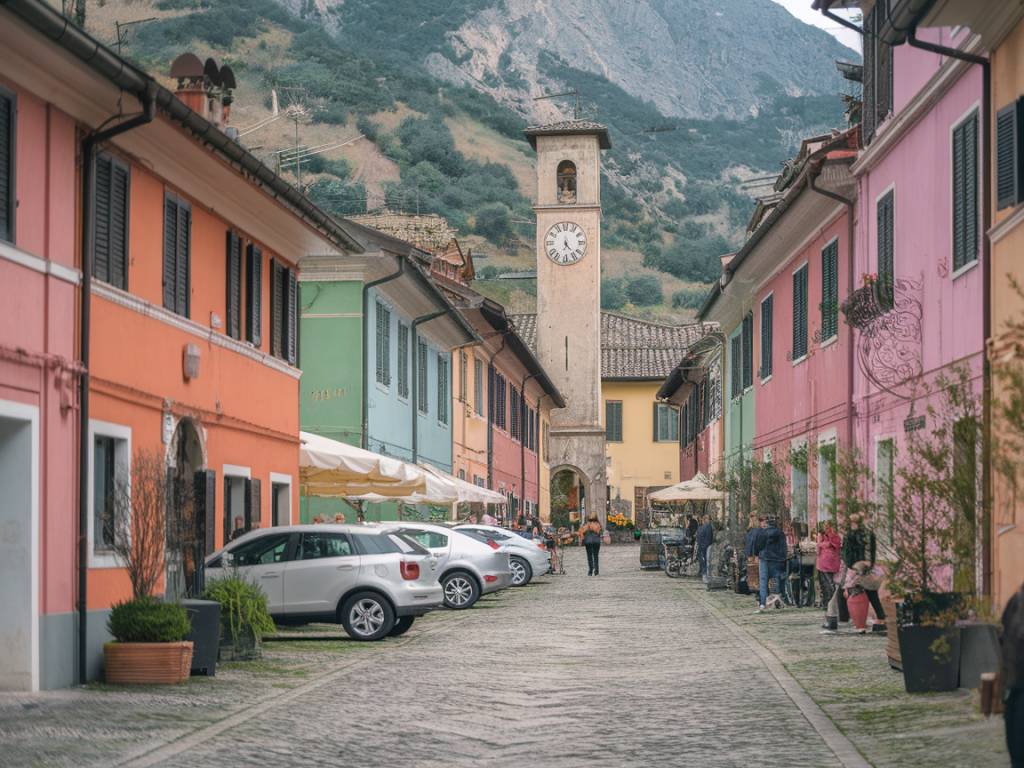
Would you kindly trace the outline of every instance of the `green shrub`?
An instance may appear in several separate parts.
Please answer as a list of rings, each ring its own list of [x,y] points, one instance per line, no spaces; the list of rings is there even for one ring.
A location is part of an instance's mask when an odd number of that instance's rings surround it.
[[[108,630],[117,642],[148,643],[173,642],[181,641],[190,631],[191,627],[186,610],[180,604],[161,602],[152,597],[140,597],[116,604],[112,609],[108,621]]]
[[[701,307],[708,294],[708,287],[692,287],[682,289],[673,293],[672,300],[672,307],[676,309],[697,309]]]
[[[602,280],[600,292],[601,300],[601,308],[607,310],[618,310],[624,307],[626,300],[626,292],[624,280],[620,278],[608,278]]]
[[[652,275],[643,275],[629,279],[626,286],[626,295],[629,301],[637,306],[654,306],[662,303],[663,299],[662,287],[658,278]]]
[[[258,641],[264,634],[274,632],[276,627],[268,611],[266,595],[257,585],[237,574],[233,574],[224,578],[218,579],[209,584],[202,595],[203,599],[214,600],[221,605],[221,619],[222,637],[228,638],[235,647],[241,646],[244,636],[251,635]]]
[[[476,233],[485,237],[493,243],[500,245],[513,236],[511,217],[511,212],[508,206],[502,203],[492,203],[482,207],[477,211],[474,229]]]

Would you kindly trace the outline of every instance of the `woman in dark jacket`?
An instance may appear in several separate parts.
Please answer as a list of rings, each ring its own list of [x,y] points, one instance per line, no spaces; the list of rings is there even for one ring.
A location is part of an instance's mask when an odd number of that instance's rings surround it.
[[[591,514],[586,523],[580,529],[578,534],[582,543],[586,548],[588,563],[588,575],[599,576],[599,553],[602,540],[602,530],[597,514]]]
[[[843,561],[847,568],[852,568],[855,563],[862,561],[868,562],[871,569],[875,568],[877,543],[874,533],[861,525],[862,519],[859,514],[852,514],[850,518],[850,528],[843,540],[842,547],[842,555]],[[878,595],[878,591],[865,589],[872,608],[879,622],[884,622],[886,617]]]

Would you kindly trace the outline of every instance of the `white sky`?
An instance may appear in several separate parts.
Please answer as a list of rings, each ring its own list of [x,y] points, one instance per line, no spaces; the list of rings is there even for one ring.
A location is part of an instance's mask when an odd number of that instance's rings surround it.
[[[856,51],[860,52],[860,35],[825,17],[819,12],[812,9],[812,0],[773,0],[788,10],[795,16],[804,22],[812,24],[826,30],[844,44]],[[853,12],[839,10],[836,15],[850,16]]]

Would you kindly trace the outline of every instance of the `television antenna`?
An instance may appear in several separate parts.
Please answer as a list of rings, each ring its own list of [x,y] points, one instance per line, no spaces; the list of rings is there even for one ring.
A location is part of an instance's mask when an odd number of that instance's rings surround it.
[[[534,97],[533,101],[538,101],[566,97],[570,96],[574,97],[574,103],[573,120],[581,120],[581,111],[580,94],[578,88],[575,87],[570,90],[558,93],[543,95],[538,97]]]
[[[115,43],[117,47],[118,56],[121,56],[122,51],[122,47],[127,41],[129,31],[132,27],[157,20],[157,17],[150,17],[146,18],[122,23],[115,20],[116,38]]]

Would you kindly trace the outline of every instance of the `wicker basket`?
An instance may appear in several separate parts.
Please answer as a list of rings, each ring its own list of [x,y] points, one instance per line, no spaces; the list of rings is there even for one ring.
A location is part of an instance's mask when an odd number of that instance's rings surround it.
[[[122,643],[112,642],[104,645],[105,668],[105,678],[107,683],[132,685],[139,684],[178,684],[189,678],[194,643],[187,641],[165,643]]]

